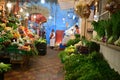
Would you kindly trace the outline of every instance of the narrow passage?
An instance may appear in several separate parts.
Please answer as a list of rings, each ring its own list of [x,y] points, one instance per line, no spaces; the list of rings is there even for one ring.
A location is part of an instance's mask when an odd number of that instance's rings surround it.
[[[17,68],[16,68],[12,67],[14,68],[10,71],[6,73],[5,74],[5,80],[64,80],[64,76],[63,65],[61,63],[59,58],[58,57],[59,50],[50,49],[48,46],[47,50],[47,54],[44,56],[35,56],[31,58],[30,59],[29,65],[24,69],[26,70],[22,70],[18,64]]]

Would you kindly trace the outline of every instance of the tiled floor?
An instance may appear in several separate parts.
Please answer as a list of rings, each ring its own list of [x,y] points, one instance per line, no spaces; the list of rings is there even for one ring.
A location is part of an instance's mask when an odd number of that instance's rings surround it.
[[[18,67],[10,71],[5,74],[5,80],[64,80],[64,76],[63,65],[61,63],[59,58],[58,57],[58,52],[60,51],[48,48],[47,49],[47,54],[44,56],[36,56],[30,59],[29,67],[28,65],[24,70],[20,68],[19,64]]]

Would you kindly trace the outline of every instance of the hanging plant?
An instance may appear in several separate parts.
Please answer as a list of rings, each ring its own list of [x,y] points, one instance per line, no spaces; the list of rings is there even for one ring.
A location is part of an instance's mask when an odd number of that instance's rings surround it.
[[[86,18],[88,18],[90,14],[90,8],[87,4],[83,9],[83,16]]]
[[[108,0],[106,6],[105,4],[105,9],[109,11],[111,13],[113,13],[119,10],[120,10],[120,1],[118,0]]]
[[[80,16],[82,18],[88,18],[90,14],[90,6],[84,2],[85,3],[80,3],[75,6],[75,10],[76,14]]]
[[[75,10],[76,14],[81,17],[82,17],[82,9],[83,7],[81,3],[77,4],[76,3]]]

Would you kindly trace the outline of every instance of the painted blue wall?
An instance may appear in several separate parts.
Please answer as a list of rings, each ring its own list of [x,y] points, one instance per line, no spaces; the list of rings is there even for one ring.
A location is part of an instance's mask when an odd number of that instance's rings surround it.
[[[49,35],[52,29],[55,29],[55,31],[58,30],[66,30],[67,29],[66,24],[67,22],[68,24],[69,29],[71,27],[75,24],[78,23],[78,19],[79,19],[77,15],[76,17],[76,15],[73,10],[74,9],[65,10],[61,10],[59,5],[57,4],[51,4],[53,5],[49,5],[52,7],[48,10],[50,10],[50,14],[52,17],[52,19],[47,19],[47,22],[43,24],[45,26],[46,34],[47,43],[49,44]],[[69,13],[69,17],[68,15]],[[63,19],[64,17],[64,21]]]
[[[65,29],[69,28],[75,24],[78,23],[78,18],[79,20],[78,16],[75,15],[77,14],[75,14],[73,9],[63,10],[62,11],[59,5],[59,4],[52,3],[48,3],[42,4],[39,2],[35,3],[31,1],[32,2],[28,4],[29,6],[34,5],[40,5],[44,7],[48,8],[48,9],[50,13],[49,15],[52,16],[52,19],[47,18],[47,22],[45,23],[43,23],[44,29],[45,27],[46,35],[47,42],[49,45],[49,35],[52,29],[55,29],[55,31],[58,30],[67,30]],[[38,24],[34,23],[34,27],[35,26]],[[66,22],[68,25],[68,27],[66,27]],[[27,23],[30,24],[30,22]],[[64,21],[63,19],[64,17]]]

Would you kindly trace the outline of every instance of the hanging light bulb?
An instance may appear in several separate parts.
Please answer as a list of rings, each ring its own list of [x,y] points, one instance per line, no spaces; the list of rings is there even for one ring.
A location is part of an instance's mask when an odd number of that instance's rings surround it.
[[[34,20],[36,17],[36,15],[34,15]]]
[[[7,7],[10,13],[12,7],[12,3],[9,1],[8,0]]]
[[[65,21],[65,18],[62,18],[63,21]]]
[[[41,0],[41,3],[44,4],[45,2],[45,0]]]
[[[8,8],[12,8],[12,3],[9,1],[8,0],[7,6]]]
[[[28,19],[29,15],[29,13],[26,13],[25,15],[25,19]]]
[[[62,18],[63,22],[64,24],[65,22],[65,18]]]
[[[27,18],[29,15],[29,13],[26,13]]]
[[[49,19],[52,19],[52,16],[49,16]]]
[[[70,14],[68,14],[68,17],[70,17]]]
[[[23,10],[24,9],[20,8],[20,12],[23,12]]]
[[[99,19],[98,15],[94,15],[94,21],[96,21],[96,23]]]

